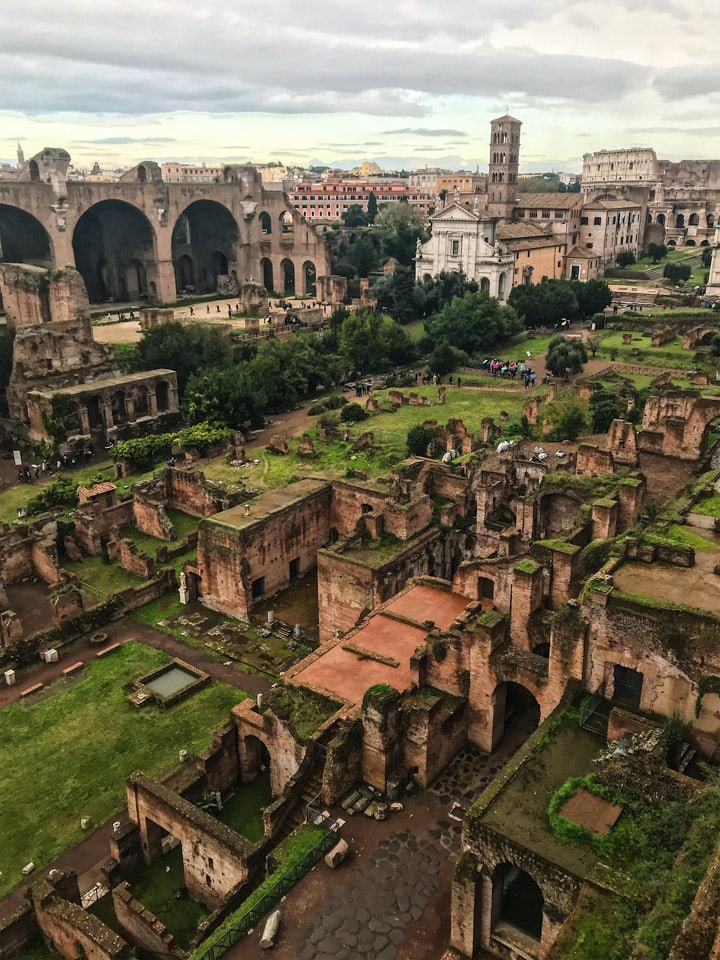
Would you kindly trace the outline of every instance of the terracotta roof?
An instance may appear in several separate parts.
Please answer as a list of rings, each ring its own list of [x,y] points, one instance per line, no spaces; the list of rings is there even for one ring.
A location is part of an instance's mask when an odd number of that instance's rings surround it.
[[[78,487],[78,495],[81,496],[91,497],[105,493],[113,492],[117,489],[115,484],[109,481],[105,481],[96,484],[90,487],[86,487],[82,486]]]
[[[547,221],[522,221],[500,223],[496,231],[498,236],[502,241],[522,238],[539,237],[544,237],[548,235],[550,230],[550,223]]]
[[[519,250],[525,250],[545,248],[549,248],[557,246],[565,246],[561,238],[550,236],[545,237],[520,238],[512,239],[503,239],[503,243],[512,251]]]
[[[631,208],[641,209],[641,205],[630,200],[604,199],[598,199],[585,204],[584,210],[603,209],[624,209]]]
[[[583,201],[583,194],[575,193],[572,194],[555,192],[550,192],[546,193],[522,193],[518,194],[518,201],[515,205],[518,209],[542,207],[549,209],[553,208],[557,209],[570,208],[576,205],[582,205]]]

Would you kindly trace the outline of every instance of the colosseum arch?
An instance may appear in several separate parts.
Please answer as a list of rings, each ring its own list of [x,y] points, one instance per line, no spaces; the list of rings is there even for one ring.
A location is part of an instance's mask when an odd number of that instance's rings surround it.
[[[230,267],[236,265],[240,234],[237,222],[228,208],[217,201],[204,199],[195,201],[188,205],[177,218],[172,234],[171,253],[177,279],[180,258],[186,257],[190,259],[195,280],[194,285],[199,292],[215,292],[219,272],[227,273]]]
[[[99,201],[87,209],[77,221],[72,240],[76,266],[83,278],[91,302],[140,300],[148,297],[149,283],[157,280],[156,237],[151,223],[144,213],[130,203],[113,199]],[[140,288],[144,277],[145,290]]]
[[[23,263],[50,268],[53,264],[53,248],[49,234],[42,224],[32,215],[18,207],[0,203],[0,262]]]

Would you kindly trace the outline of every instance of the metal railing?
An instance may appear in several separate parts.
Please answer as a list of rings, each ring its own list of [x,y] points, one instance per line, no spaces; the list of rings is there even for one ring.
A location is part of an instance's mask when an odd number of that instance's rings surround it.
[[[317,844],[306,853],[300,861],[288,868],[279,867],[274,882],[268,886],[259,899],[253,901],[249,907],[241,907],[232,918],[232,921],[222,935],[212,942],[198,946],[190,956],[190,960],[218,960],[268,912],[315,864],[326,853],[338,842],[338,833],[325,832],[320,837]]]

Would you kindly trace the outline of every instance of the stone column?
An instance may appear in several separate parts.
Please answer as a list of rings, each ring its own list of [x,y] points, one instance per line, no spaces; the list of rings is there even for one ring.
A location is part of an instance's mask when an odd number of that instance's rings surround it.
[[[160,304],[173,303],[177,298],[174,266],[171,259],[157,261],[157,297]]]
[[[151,388],[148,392],[148,406],[149,414],[154,417],[157,416],[158,410],[157,397],[155,388]]]
[[[125,402],[127,418],[128,422],[134,422],[136,418],[135,407],[135,398],[127,394]]]
[[[592,503],[592,539],[607,539],[615,536],[617,527],[618,505],[617,501],[607,498],[599,498]]]
[[[580,547],[564,543],[555,547],[551,547],[552,567],[551,574],[549,604],[551,609],[556,610],[570,598],[570,583],[578,571]]]
[[[470,958],[475,955],[475,950],[479,943],[479,931],[477,927],[477,916],[476,899],[479,893],[477,863],[472,853],[466,852],[459,859],[452,885],[451,900],[451,928],[450,945],[464,957]]]
[[[80,423],[81,434],[88,435],[91,433],[88,410],[86,405],[78,407],[77,411]]]
[[[115,425],[114,423],[112,411],[112,406],[110,401],[104,398],[100,398],[101,410],[106,430],[113,429]]]
[[[529,650],[528,622],[532,613],[542,605],[543,575],[542,567],[533,560],[528,559],[521,561],[515,565],[513,573],[511,608],[511,622],[510,633],[512,642],[523,649]]]

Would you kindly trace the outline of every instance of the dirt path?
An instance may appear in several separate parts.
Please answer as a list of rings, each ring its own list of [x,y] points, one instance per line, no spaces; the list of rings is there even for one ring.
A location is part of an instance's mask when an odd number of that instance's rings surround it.
[[[23,690],[38,683],[49,684],[62,677],[62,671],[69,665],[79,661],[88,664],[94,661],[99,653],[116,643],[123,644],[131,640],[140,642],[166,653],[172,657],[182,659],[210,675],[214,679],[232,686],[254,696],[260,692],[266,692],[270,687],[270,682],[263,677],[243,671],[234,663],[217,661],[209,653],[187,644],[146,624],[125,620],[125,622],[105,627],[109,639],[101,646],[92,646],[88,639],[80,640],[65,652],[59,662],[51,664],[39,663],[21,671],[18,681],[13,687],[0,686],[0,708],[19,700]]]

